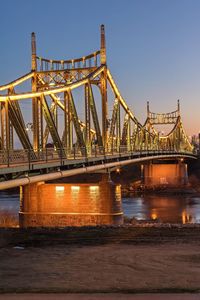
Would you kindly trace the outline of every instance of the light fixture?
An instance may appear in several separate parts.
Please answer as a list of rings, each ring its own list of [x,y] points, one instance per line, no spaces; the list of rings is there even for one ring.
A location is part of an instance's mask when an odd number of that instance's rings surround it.
[[[80,190],[80,186],[71,186],[71,190],[74,191],[78,192]]]
[[[63,192],[65,188],[63,187],[65,186],[56,186],[56,192]]]
[[[99,189],[99,186],[91,186],[88,188],[92,191],[95,191]]]

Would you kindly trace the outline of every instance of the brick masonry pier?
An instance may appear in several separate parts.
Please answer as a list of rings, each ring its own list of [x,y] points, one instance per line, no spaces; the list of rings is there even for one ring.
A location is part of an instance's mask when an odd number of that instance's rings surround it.
[[[20,227],[36,227],[40,226],[45,227],[80,226],[95,225],[123,224],[123,214],[121,204],[121,190],[120,186],[108,181],[103,178],[101,182],[92,184],[88,183],[51,183],[51,184],[42,182],[28,185],[21,188],[20,210],[19,217]]]

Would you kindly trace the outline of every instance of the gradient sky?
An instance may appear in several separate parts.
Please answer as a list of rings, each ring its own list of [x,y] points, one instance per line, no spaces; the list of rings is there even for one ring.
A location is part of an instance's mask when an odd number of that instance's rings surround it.
[[[1,45],[0,50],[0,86],[30,71],[30,33],[35,30],[37,37],[37,55],[57,59],[79,57],[87,54],[99,48],[100,41],[99,28],[100,24],[105,24],[106,32],[107,56],[108,65],[115,80],[123,96],[139,120],[143,122],[146,115],[146,101],[149,100],[151,110],[157,112],[168,112],[176,109],[177,98],[181,100],[181,110],[186,131],[190,135],[199,132],[200,126],[200,0],[103,0],[99,1],[81,0],[72,1],[64,0],[16,0],[0,0],[1,9],[0,28]]]

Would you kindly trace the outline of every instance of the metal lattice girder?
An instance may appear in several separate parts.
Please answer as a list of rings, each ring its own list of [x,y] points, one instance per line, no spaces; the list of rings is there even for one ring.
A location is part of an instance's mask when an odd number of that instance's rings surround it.
[[[179,99],[177,105],[177,110],[174,111],[169,113],[155,113],[150,111],[149,108],[149,102],[147,102],[147,118],[151,124],[176,124],[178,117],[179,119],[180,113],[180,106]]]
[[[8,109],[9,117],[14,128],[19,138],[22,145],[23,145],[24,149],[27,149],[32,150],[33,148],[28,136],[25,126],[25,125],[21,112],[19,105],[13,101],[7,100],[8,102]]]
[[[58,149],[60,149],[60,155],[63,157],[65,157],[65,154],[63,150],[63,146],[57,130],[54,120],[48,105],[45,97],[42,94],[41,98],[41,102],[45,119],[47,124],[49,128],[50,133],[53,140],[54,146]]]
[[[6,148],[6,127],[5,123],[6,125],[5,118],[5,103],[1,103],[0,106],[1,106],[0,108],[1,108],[0,112],[1,120],[1,148],[4,149]]]
[[[129,116],[130,115],[126,114],[124,119],[124,123],[122,133],[122,137],[121,144],[123,145],[127,145],[128,130],[129,120]]]
[[[8,124],[9,128],[9,149],[13,149],[14,140],[13,131],[13,126],[10,120],[8,120],[9,126]],[[14,93],[14,86],[13,88],[9,88],[8,90],[8,94],[10,94]],[[17,103],[18,105],[18,102]]]
[[[83,134],[81,130],[77,113],[73,98],[71,91],[69,89],[68,93],[69,99],[69,105],[72,117],[72,119],[74,126],[77,137],[78,144],[80,148],[84,151],[85,147],[85,143],[83,138]]]
[[[98,146],[103,146],[102,136],[101,134],[100,127],[99,123],[98,116],[95,103],[93,93],[92,88],[90,83],[88,83],[89,92],[89,96],[90,106],[92,116],[95,129],[96,133],[97,142]]]
[[[140,142],[139,135],[139,127],[137,126],[135,130],[134,144],[134,148],[135,150],[139,150],[139,140]]]
[[[63,144],[64,144],[67,149],[67,150],[70,154],[72,148],[73,138],[73,128],[72,119],[69,102],[69,94],[66,92],[64,92],[64,129],[62,139]]]
[[[9,149],[13,149],[14,140],[13,131],[13,126],[10,120],[8,120],[9,126]],[[25,123],[23,119],[23,114],[22,116],[21,110],[19,104],[18,100],[17,102],[16,100],[14,103],[13,101],[13,106],[14,106],[19,119],[21,120],[24,128],[25,128]],[[11,95],[9,94],[14,94],[15,92],[14,87],[8,89],[8,94]]]
[[[135,150],[136,149],[137,139],[137,129],[134,129],[132,135],[131,139],[132,137],[131,145],[132,143],[132,149]]]
[[[86,125],[84,129],[85,143],[86,147],[88,152],[90,152],[91,143],[90,126],[90,95],[88,83],[86,83],[85,86],[85,125]]]
[[[107,146],[114,145],[119,149],[121,145],[127,145],[128,149],[175,149],[179,151],[187,150],[192,152],[193,148],[188,138],[185,133],[180,116],[180,105],[178,100],[178,105],[177,110],[166,114],[159,114],[151,112],[148,103],[147,115],[147,119],[144,126],[138,121],[122,96],[106,64],[106,58],[105,35],[104,28],[102,25],[101,30],[101,50],[80,58],[67,60],[55,60],[43,58],[36,55],[36,42],[34,32],[32,35],[32,72],[7,84],[0,87],[0,91],[5,91],[4,95],[0,95],[1,108],[0,112],[1,134],[0,148],[7,149],[12,148],[13,125],[25,148],[30,148],[30,144],[21,112],[17,102],[14,105],[14,101],[32,99],[33,146],[34,150],[39,150],[46,142],[50,131],[56,147],[59,148],[66,146],[69,150],[72,149],[73,137],[73,124],[75,129],[79,146],[83,149],[85,145],[82,129],[86,132],[86,141],[87,147],[92,144],[92,138],[96,137],[99,146],[104,145],[107,152]],[[85,85],[87,86],[86,101],[87,106],[86,113],[86,125],[79,120],[77,114],[71,91]],[[64,139],[62,144],[59,135],[57,131],[56,110],[51,113],[45,99],[42,100],[39,98],[48,95],[55,103],[55,107],[58,106],[64,111],[65,122]],[[99,122],[91,86],[92,84],[96,84],[100,88],[102,99],[102,130],[100,131]],[[107,86],[108,81],[117,100],[114,105],[109,136],[108,135]],[[166,136],[160,137],[158,132],[154,129],[153,124],[169,124],[175,125],[171,133]],[[14,87],[30,79],[32,80],[32,91],[15,94]],[[120,113],[122,107],[128,116],[128,120],[125,120],[123,129],[121,134]],[[68,96],[65,106],[56,95],[63,92]],[[43,133],[43,111],[44,111],[48,126]],[[95,130],[91,129],[91,114]],[[8,106],[8,100],[13,102]],[[136,128],[132,128],[134,123]]]
[[[107,87],[107,72],[106,67],[101,74],[100,80],[100,84],[102,99],[102,136],[103,144],[105,148],[107,147],[108,137],[108,110]]]
[[[114,105],[112,115],[110,130],[109,139],[109,140],[113,141],[112,140],[114,136],[115,130],[117,119],[119,107],[119,100],[116,98],[114,102]]]
[[[46,145],[48,140],[49,134],[49,129],[48,125],[46,125],[43,137],[43,147],[44,149]],[[55,103],[54,102],[51,104],[50,111],[53,115],[54,116]]]
[[[140,128],[139,133],[139,148],[140,150],[143,149],[143,139],[144,137],[143,130],[144,129]]]

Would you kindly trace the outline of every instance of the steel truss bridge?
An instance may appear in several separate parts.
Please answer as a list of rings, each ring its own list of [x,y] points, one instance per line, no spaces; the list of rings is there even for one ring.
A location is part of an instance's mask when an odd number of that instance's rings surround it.
[[[79,58],[67,60],[57,60],[40,57],[36,53],[36,42],[35,33],[32,33],[31,41],[32,55],[32,68],[31,72],[5,85],[0,86],[0,168],[1,184],[7,182],[7,187],[12,180],[12,186],[19,185],[22,177],[39,172],[44,173],[54,171],[59,167],[58,171],[93,167],[102,166],[107,169],[107,162],[114,166],[123,161],[151,159],[157,157],[163,158],[170,157],[185,157],[194,158],[193,148],[184,130],[181,118],[179,100],[177,109],[169,113],[152,113],[147,102],[147,116],[144,126],[139,122],[121,94],[107,65],[106,58],[106,49],[104,25],[101,25],[101,42],[100,49],[86,56]],[[165,136],[161,135],[154,127],[160,124],[172,124],[173,128],[170,133]],[[112,92],[113,101],[112,116],[108,115],[108,86]],[[83,94],[84,103],[75,104],[75,96],[80,89]],[[26,121],[27,111],[22,110],[25,103],[29,109],[30,119]],[[79,105],[83,107],[81,115],[84,114],[83,120],[79,117],[78,110]],[[94,100],[96,96],[102,100],[98,102]],[[98,111],[98,106],[102,107]]]

